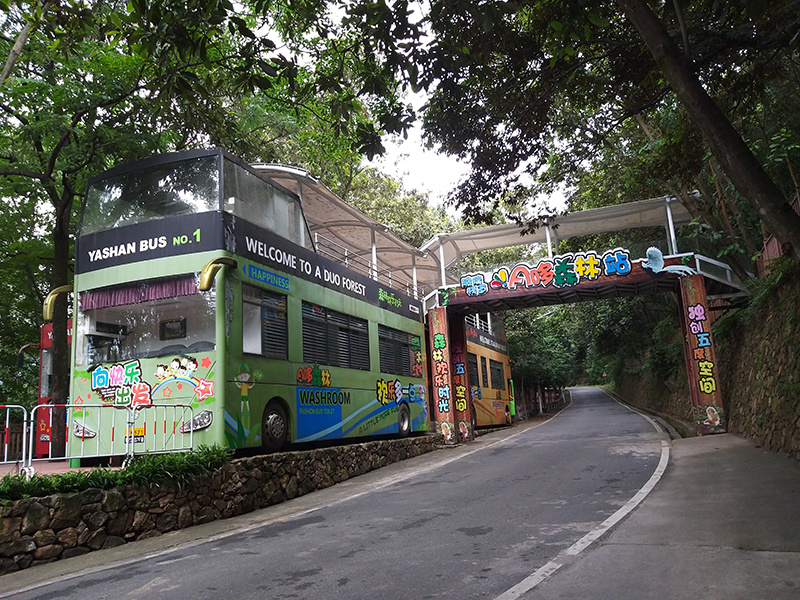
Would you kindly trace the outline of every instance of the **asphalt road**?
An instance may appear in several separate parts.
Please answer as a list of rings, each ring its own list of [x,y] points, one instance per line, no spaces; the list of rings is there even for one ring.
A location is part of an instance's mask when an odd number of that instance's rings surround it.
[[[552,420],[533,428],[525,425],[482,437],[470,444],[425,455],[252,515],[134,544],[12,574],[20,578],[1,582],[0,590],[15,591],[11,597],[27,599],[232,599],[381,599],[476,598],[512,599],[531,589],[563,554],[577,554],[617,521],[663,468],[662,441],[665,437],[652,422],[594,389],[573,389],[571,405]]]

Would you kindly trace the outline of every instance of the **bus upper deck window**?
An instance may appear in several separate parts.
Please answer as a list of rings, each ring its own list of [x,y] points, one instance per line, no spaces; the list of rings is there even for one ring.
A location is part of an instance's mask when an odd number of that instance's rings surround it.
[[[203,158],[167,163],[128,173],[124,173],[91,183],[87,191],[79,235],[85,235],[102,230],[156,220],[172,216],[217,211],[219,203],[219,172],[215,155]]]

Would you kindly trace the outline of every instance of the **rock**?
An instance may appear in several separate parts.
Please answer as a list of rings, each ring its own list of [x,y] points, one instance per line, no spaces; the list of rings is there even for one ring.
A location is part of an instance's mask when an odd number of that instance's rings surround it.
[[[90,529],[95,529],[102,528],[109,519],[109,515],[107,513],[100,511],[99,511],[84,515],[84,521]],[[102,505],[97,504],[98,507]]]
[[[85,545],[91,536],[92,532],[82,521],[76,529],[78,533],[78,545],[81,546]]]
[[[146,512],[137,510],[134,515],[131,527],[132,531],[145,531],[152,528],[155,522],[154,518],[155,517]]]
[[[71,548],[76,546],[78,542],[78,533],[76,528],[67,528],[57,533],[57,540],[60,544],[66,548]]]
[[[20,569],[26,569],[31,566],[32,562],[33,562],[33,558],[32,554],[25,553],[27,554],[22,554],[14,556],[13,559]]]
[[[17,500],[11,507],[8,507],[8,517],[23,517],[27,511],[30,504],[35,501],[29,499]]]
[[[106,526],[107,533],[111,536],[119,536],[123,535],[130,530],[134,517],[134,511],[125,510],[119,512],[116,517],[110,519]]]
[[[171,492],[166,494],[158,499],[158,506],[163,509],[170,505],[174,502],[176,494]]]
[[[187,505],[181,506],[178,512],[177,523],[177,527],[181,529],[191,526],[193,520],[193,516],[191,508]]]
[[[156,521],[156,527],[159,531],[164,532],[170,531],[174,529],[177,524],[177,515],[170,513],[162,513]]]
[[[36,549],[33,554],[34,560],[41,561],[52,559],[57,557],[62,554],[63,550],[62,546],[58,544],[51,544],[53,545],[44,546]]]
[[[81,514],[84,515],[102,510],[102,505],[99,501],[94,503],[84,503],[81,510]]]
[[[20,570],[20,565],[11,558],[4,558],[0,560],[0,575],[3,575]]]
[[[41,547],[53,544],[57,541],[56,533],[51,529],[41,529],[43,530],[36,531],[33,535],[33,539],[37,546]]]
[[[124,496],[119,490],[105,490],[101,497],[102,506],[104,511],[109,512],[113,512],[118,511],[126,507],[127,504]]]
[[[0,545],[6,542],[9,542],[19,538],[22,519],[21,517],[4,517],[0,519]]]
[[[55,512],[50,523],[50,528],[57,530],[69,527],[77,526],[80,521],[82,503],[80,494],[73,493],[71,494],[61,494],[57,495],[54,507]]]
[[[102,548],[107,549],[112,548],[123,545],[127,543],[123,538],[116,536],[108,536],[105,541]]]
[[[46,528],[50,526],[50,510],[37,502],[31,502],[28,507],[26,512],[22,520],[21,529],[22,535],[27,535]]]
[[[82,502],[85,505],[100,503],[103,495],[103,491],[98,488],[91,488],[81,492]],[[99,507],[94,509],[95,510],[99,510]]]
[[[98,550],[103,547],[107,537],[106,531],[102,529],[98,529],[91,532],[89,538],[84,545],[92,550]]]
[[[33,552],[37,547],[35,542],[31,536],[25,536],[16,540],[0,545],[0,556],[5,557],[11,557],[19,554]]]
[[[206,506],[201,508],[199,512],[195,515],[194,524],[200,524],[210,522],[215,520],[215,515],[214,510],[210,507]]]

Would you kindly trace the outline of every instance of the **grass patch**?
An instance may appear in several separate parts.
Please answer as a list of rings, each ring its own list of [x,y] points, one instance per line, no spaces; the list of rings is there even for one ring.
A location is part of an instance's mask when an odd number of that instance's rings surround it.
[[[51,475],[34,475],[29,481],[22,475],[7,475],[0,479],[0,500],[6,502],[26,498],[47,496],[57,493],[79,492],[91,488],[107,489],[127,485],[141,487],[168,485],[176,485],[179,489],[199,477],[212,475],[216,470],[230,461],[232,449],[216,445],[214,446],[201,446],[189,453],[150,454],[137,457],[128,467],[118,470],[102,468]]]

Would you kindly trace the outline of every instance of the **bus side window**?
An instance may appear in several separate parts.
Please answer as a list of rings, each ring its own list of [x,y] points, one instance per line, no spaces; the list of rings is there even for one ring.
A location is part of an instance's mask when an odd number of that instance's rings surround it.
[[[479,387],[479,379],[478,364],[477,355],[472,353],[468,353],[468,360],[469,382],[472,387]]]
[[[493,389],[505,391],[506,389],[506,381],[503,367],[503,363],[491,359],[489,360],[491,380],[491,385]]]
[[[243,284],[242,311],[242,352],[248,354],[256,354],[275,359],[286,360],[288,356],[287,303],[286,296]]]

